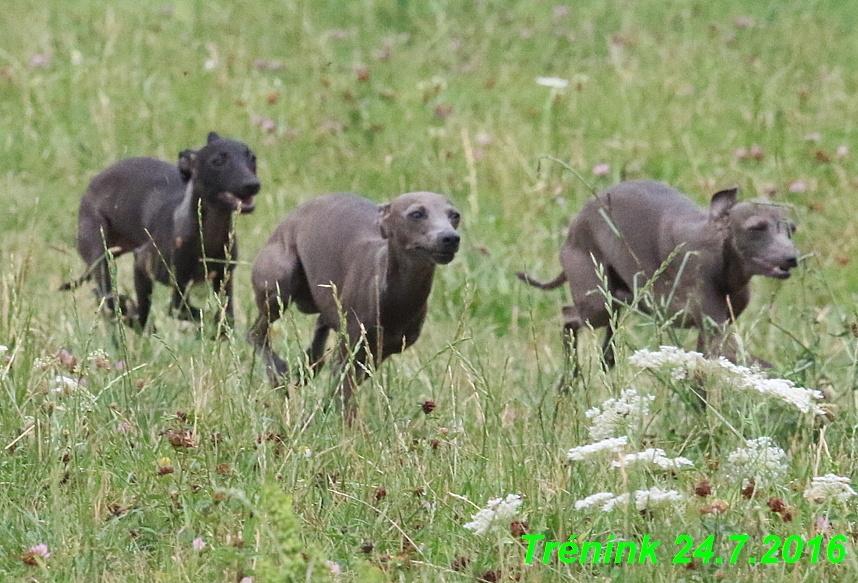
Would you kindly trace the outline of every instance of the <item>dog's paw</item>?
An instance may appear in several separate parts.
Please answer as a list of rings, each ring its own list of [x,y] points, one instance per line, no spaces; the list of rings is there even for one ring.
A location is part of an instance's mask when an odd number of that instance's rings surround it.
[[[171,308],[170,313],[171,317],[178,320],[198,323],[202,321],[202,310],[187,304],[186,304],[178,309]]]

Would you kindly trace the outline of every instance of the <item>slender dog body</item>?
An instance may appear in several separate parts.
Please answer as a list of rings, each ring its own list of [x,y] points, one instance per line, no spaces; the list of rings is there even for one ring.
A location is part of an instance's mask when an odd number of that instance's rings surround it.
[[[197,151],[187,150],[180,154],[178,166],[150,158],[132,158],[118,162],[94,178],[81,200],[78,233],[78,250],[89,268],[79,284],[93,275],[97,285],[96,294],[104,300],[109,314],[114,314],[116,307],[107,258],[133,251],[135,287],[137,302],[135,321],[144,328],[150,311],[153,279],[174,288],[170,312],[182,319],[197,319],[200,313],[186,302],[185,293],[191,284],[210,280],[217,291],[224,291],[226,297],[225,316],[231,321],[233,312],[231,275],[238,251],[232,228],[233,215],[237,212],[248,213],[254,209],[253,196],[260,190],[255,157],[244,143],[220,137],[212,131],[205,146]],[[64,289],[76,286],[68,283]]]
[[[736,189],[721,190],[713,196],[707,213],[683,194],[665,184],[652,181],[629,181],[609,188],[588,201],[570,225],[568,237],[560,252],[562,273],[551,282],[541,283],[520,272],[519,278],[536,287],[551,289],[569,282],[575,306],[563,307],[566,339],[575,342],[580,326],[607,327],[604,349],[605,361],[611,366],[614,360],[610,314],[602,288],[604,284],[595,265],[603,266],[610,296],[618,303],[626,303],[663,268],[653,283],[652,295],[669,315],[678,315],[675,325],[699,328],[698,350],[708,354],[722,353],[729,358],[736,358],[731,348],[721,347],[725,325],[743,313],[750,300],[750,278],[756,274],[785,280],[797,263],[797,252],[791,240],[794,226],[787,221],[785,210],[777,206],[736,201]],[[719,329],[713,331],[706,321],[711,320]]]
[[[458,249],[460,237],[456,232],[460,214],[438,193],[418,192],[405,194],[382,207],[366,199],[351,194],[335,194],[319,197],[297,208],[276,229],[254,263],[252,278],[259,314],[248,334],[248,341],[261,351],[271,382],[277,385],[288,371],[286,364],[269,345],[269,327],[292,302],[304,313],[319,314],[315,333],[308,355],[314,371],[323,363],[325,343],[330,331],[340,330],[341,312],[346,326],[345,341],[340,343],[337,353],[338,361],[345,363],[351,350],[365,337],[355,356],[355,371],[345,375],[342,400],[348,405],[354,388],[362,379],[368,350],[376,364],[412,345],[419,336],[425,317],[436,264],[450,263]]]

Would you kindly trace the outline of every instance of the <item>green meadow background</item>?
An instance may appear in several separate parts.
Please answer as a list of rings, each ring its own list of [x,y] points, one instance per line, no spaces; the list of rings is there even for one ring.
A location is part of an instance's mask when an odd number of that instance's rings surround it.
[[[850,477],[856,469],[858,317],[858,6],[847,1],[548,0],[173,1],[4,1],[0,21],[0,344],[8,347],[0,376],[0,581],[325,581],[339,568],[341,581],[847,581],[858,565],[851,540],[858,535],[854,502],[818,507],[801,496],[811,477],[831,472]],[[568,291],[541,292],[517,282],[515,270],[553,278],[567,223],[595,189],[634,177],[667,181],[703,205],[717,189],[738,183],[741,197],[769,199],[793,208],[802,263],[788,281],[754,280],[754,300],[735,328],[745,347],[775,364],[770,374],[825,392],[831,419],[813,419],[753,395],[738,395],[701,411],[676,400],[685,387],[640,375],[624,362],[634,350],[668,344],[693,348],[694,333],[670,330],[644,314],[623,314],[618,327],[619,366],[608,374],[598,365],[599,336],[582,335],[583,373],[564,396],[555,390],[563,369],[560,306],[570,301]],[[274,227],[295,205],[327,191],[354,191],[380,202],[412,189],[445,192],[462,212],[462,250],[452,264],[439,267],[422,338],[412,349],[387,361],[358,391],[359,420],[351,429],[324,403],[336,380],[326,371],[287,398],[271,388],[243,336],[254,313],[249,266]],[[85,269],[75,249],[78,201],[92,176],[124,156],[151,156],[172,161],[185,148],[201,146],[212,130],[245,141],[258,156],[262,187],[254,214],[236,218],[241,262],[236,271],[236,332],[221,342],[211,340],[216,297],[200,288],[196,301],[209,307],[203,333],[167,317],[168,289],[157,287],[152,314],[157,332],[141,336],[127,330],[115,347],[88,285],[72,293],[56,289]],[[590,540],[649,535],[674,551],[678,534],[725,537],[733,533],[815,536],[822,517],[850,540],[845,561],[765,565],[670,565],[671,552],[657,565],[524,565],[524,549],[507,530],[479,537],[462,527],[489,498],[521,493],[521,528],[561,541],[576,533]],[[609,463],[569,466],[564,452],[589,441],[585,411],[631,384],[657,396],[640,447],[659,447],[694,460],[694,470],[619,479]],[[723,461],[741,439],[769,435],[788,453],[791,472],[787,481],[747,500],[723,471]],[[673,488],[688,496],[685,505],[652,513],[575,511],[573,502],[607,488],[635,488],[636,481]],[[313,318],[290,311],[276,330],[274,341],[296,371],[312,334]],[[83,365],[100,348],[123,370],[43,363],[63,348]],[[704,513],[693,487],[706,479],[730,509],[716,517]],[[85,381],[85,390],[64,396],[50,386],[58,373]],[[133,291],[129,258],[117,259],[120,290]],[[766,507],[771,496],[792,508],[790,523]],[[536,83],[538,75],[565,78],[569,87],[556,90]],[[34,559],[26,551],[46,543],[51,557]]]

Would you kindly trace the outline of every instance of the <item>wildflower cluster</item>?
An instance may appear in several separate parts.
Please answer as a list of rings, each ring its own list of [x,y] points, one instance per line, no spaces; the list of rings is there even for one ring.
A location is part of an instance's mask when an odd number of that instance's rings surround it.
[[[766,436],[746,441],[747,447],[737,449],[728,455],[728,463],[727,474],[730,479],[737,480],[741,479],[743,488],[747,488],[752,479],[757,488],[762,488],[769,484],[777,483],[787,474],[789,467],[785,461],[786,455],[783,449],[774,445],[771,438]]]
[[[627,454],[620,459],[612,462],[612,467],[618,467],[631,465],[637,463],[643,463],[658,467],[665,470],[678,470],[684,467],[694,467],[693,461],[683,457],[670,458],[666,455],[665,451],[659,448],[649,448],[642,452]]]
[[[683,503],[685,499],[681,493],[675,490],[668,490],[654,486],[646,490],[642,489],[634,492],[635,507],[638,511],[651,510],[657,507]],[[612,511],[619,507],[627,506],[631,498],[629,493],[615,495],[610,492],[600,492],[587,497],[575,503],[575,509],[580,510],[594,508],[598,508],[607,513]]]
[[[629,439],[626,435],[621,437],[604,439],[597,442],[571,448],[567,454],[568,461],[580,461],[600,453],[607,452],[618,452],[625,448]]]
[[[617,436],[622,428],[626,434],[631,429],[635,429],[641,426],[644,418],[649,412],[649,404],[655,397],[651,395],[640,395],[634,388],[627,388],[621,392],[620,397],[609,399],[602,404],[601,408],[595,406],[584,414],[593,422],[589,431],[592,439],[598,441]]]
[[[824,398],[820,391],[796,386],[793,382],[786,379],[770,378],[757,369],[734,364],[722,357],[716,360],[709,360],[697,352],[688,352],[673,346],[662,346],[656,353],[645,349],[636,351],[628,360],[635,367],[646,370],[666,370],[675,380],[682,380],[696,373],[728,377],[732,382],[733,386],[741,390],[754,391],[780,400],[795,407],[803,413],[812,412],[817,415],[825,415],[825,410],[817,403]]]
[[[645,464],[667,470],[678,470],[684,467],[693,467],[691,460],[683,457],[670,458],[662,448],[651,448],[635,453],[622,453],[628,445],[630,432],[643,426],[644,419],[649,413],[649,404],[655,397],[651,395],[640,395],[633,387],[622,391],[619,397],[609,399],[600,406],[587,411],[586,416],[593,422],[589,432],[595,442],[570,449],[567,454],[568,461],[580,461],[607,452],[620,455],[610,465],[614,468],[624,467],[636,464]],[[685,498],[680,492],[653,486],[649,488],[618,494],[607,492],[596,493],[574,503],[576,510],[597,508],[609,513],[618,507],[626,507],[632,499],[638,511],[642,511],[665,505],[684,502]],[[617,436],[621,427],[627,435]]]
[[[489,500],[486,507],[480,510],[472,517],[472,521],[465,524],[464,527],[478,535],[484,535],[494,528],[499,527],[503,529],[508,528],[511,521],[518,514],[522,501],[521,496],[514,494],[508,494],[505,499],[501,498],[494,498]]]
[[[844,502],[856,495],[855,490],[851,487],[849,478],[832,474],[825,474],[827,475],[812,478],[811,487],[804,491],[804,497],[809,501],[820,504],[830,501]]]

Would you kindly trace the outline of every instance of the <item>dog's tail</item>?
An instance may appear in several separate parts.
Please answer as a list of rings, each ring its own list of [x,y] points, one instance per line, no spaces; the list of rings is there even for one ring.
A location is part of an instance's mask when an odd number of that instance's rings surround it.
[[[99,265],[101,263],[107,259],[120,254],[124,251],[121,246],[115,246],[108,249],[96,260],[91,263],[83,274],[78,278],[69,282],[64,283],[60,286],[59,291],[67,291],[76,289],[82,285],[85,282],[91,279],[93,273]]]
[[[91,275],[91,270],[88,271],[78,278],[74,280],[63,283],[59,288],[59,291],[65,291],[74,290],[81,286],[85,282],[90,279]]]
[[[560,287],[563,283],[567,281],[565,272],[561,271],[561,273],[554,279],[548,282],[543,282],[532,278],[523,272],[517,272],[516,274],[519,279],[525,283],[534,287],[544,290],[551,290]]]

